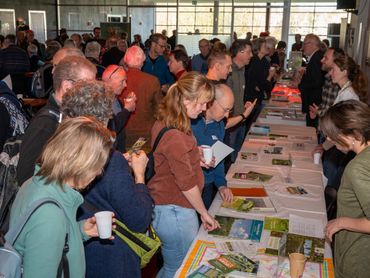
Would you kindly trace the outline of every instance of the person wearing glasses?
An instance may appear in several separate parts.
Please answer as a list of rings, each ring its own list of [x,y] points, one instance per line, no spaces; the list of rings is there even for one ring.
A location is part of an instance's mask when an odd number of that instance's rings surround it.
[[[146,59],[142,68],[142,71],[153,75],[157,77],[160,81],[161,89],[164,94],[167,93],[169,87],[174,81],[174,79],[170,72],[166,61],[163,55],[167,47],[167,38],[160,33],[156,33],[151,36],[150,50],[146,54]]]
[[[253,108],[253,105],[249,105],[249,108],[244,111],[243,117],[229,117],[234,105],[234,95],[230,88],[224,84],[215,85],[215,96],[214,100],[210,102],[204,116],[200,116],[196,119],[192,121],[192,130],[197,142],[197,146],[206,145],[211,146],[218,141],[223,141],[225,134],[225,128],[234,126],[240,122],[245,117],[247,117]],[[233,198],[233,194],[227,187],[227,182],[225,178],[224,160],[214,167],[214,165],[205,165],[203,159],[203,172],[205,179],[205,183],[202,195],[202,198],[207,209],[209,208],[218,190],[223,201],[231,202]],[[226,118],[226,125],[224,119]]]
[[[50,94],[47,105],[40,110],[32,120],[25,133],[22,138],[22,142],[17,170],[17,179],[20,186],[29,178],[33,175],[36,161],[41,153],[49,138],[53,135],[61,120],[60,111],[60,106],[63,96],[73,85],[77,80],[94,80],[96,75],[96,66],[86,59],[80,50],[72,51],[69,49],[60,49],[55,55],[53,61],[54,65],[53,72],[53,84],[54,92]],[[76,56],[78,52],[82,56]]]
[[[124,99],[122,104],[119,97],[127,85],[126,81],[127,77],[126,71],[121,67],[116,65],[109,65],[105,70],[102,76],[102,79],[105,84],[111,88],[115,96],[115,100],[112,107],[113,111],[113,119],[109,120],[108,126],[110,129],[116,132],[116,138],[115,147],[118,151],[123,152],[125,151],[125,132],[124,128],[129,118],[131,112],[135,111],[136,105],[136,96],[133,92],[128,95]]]

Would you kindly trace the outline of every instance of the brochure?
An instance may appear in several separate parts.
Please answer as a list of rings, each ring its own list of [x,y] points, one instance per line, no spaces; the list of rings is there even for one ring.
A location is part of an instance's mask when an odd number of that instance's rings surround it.
[[[254,197],[240,198],[242,197],[234,197],[233,201],[231,203],[225,202],[222,203],[221,207],[233,210],[239,212],[260,211],[269,211],[273,212],[276,211],[271,201],[268,197],[264,198]]]
[[[241,152],[241,160],[252,161],[258,161],[258,153],[250,152]]]
[[[279,146],[266,146],[263,148],[263,152],[266,154],[282,154],[284,148]]]
[[[273,176],[256,172],[252,171],[247,172],[249,173],[240,173],[238,172],[233,174],[232,178],[237,179],[255,181],[262,182],[266,182],[270,180]]]
[[[272,159],[272,165],[285,166],[292,166],[292,160],[288,159]]]
[[[224,276],[224,274],[220,271],[216,269],[205,265],[202,265],[192,273],[186,277],[189,278],[223,278]]]
[[[240,271],[246,273],[252,273],[257,274],[258,268],[258,263],[252,260],[240,253],[231,253],[227,254],[223,254],[216,258],[208,261],[209,264],[213,266],[219,270],[223,273],[229,273],[235,270]]]
[[[247,196],[260,197],[267,197],[267,193],[264,187],[251,187],[245,188],[229,187],[229,188],[232,192],[234,196],[249,197]]]
[[[235,150],[222,142],[218,140],[212,146],[213,154],[215,158],[215,167],[227,156]]]
[[[220,224],[221,228],[208,232],[208,234],[215,236],[226,237],[240,239],[249,239],[253,241],[258,241],[259,243],[262,234],[263,226],[263,221],[260,220],[244,219],[235,218],[216,215],[215,218]]]
[[[265,217],[264,220],[264,229],[267,230],[278,232],[288,232],[289,230],[289,219],[285,219],[274,217]]]

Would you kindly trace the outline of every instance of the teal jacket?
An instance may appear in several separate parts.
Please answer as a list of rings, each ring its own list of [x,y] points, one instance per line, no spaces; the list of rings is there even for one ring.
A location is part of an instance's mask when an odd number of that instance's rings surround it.
[[[24,184],[20,189],[11,208],[10,227],[15,224],[20,215],[24,214],[33,202],[44,197],[50,197],[58,201],[65,208],[68,218],[68,223],[62,210],[54,204],[46,204],[41,207],[32,215],[19,236],[14,245],[15,249],[23,256],[24,278],[36,277],[39,278],[45,278],[56,277],[58,266],[61,260],[67,227],[69,224],[69,250],[67,254],[70,270],[70,278],[80,278],[85,277],[85,258],[84,253],[83,240],[87,240],[88,236],[83,231],[83,222],[76,222],[76,213],[78,208],[83,202],[83,198],[81,194],[67,185],[62,188],[54,183],[46,185],[42,177],[34,176]]]

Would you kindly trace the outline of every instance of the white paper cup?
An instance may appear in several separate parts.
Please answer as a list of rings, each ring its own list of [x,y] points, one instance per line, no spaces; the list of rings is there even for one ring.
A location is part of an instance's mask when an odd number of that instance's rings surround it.
[[[315,153],[314,154],[314,164],[319,165],[320,163],[321,158],[321,154],[317,152]]]
[[[99,235],[100,238],[103,239],[107,239],[111,237],[112,233],[112,221],[113,213],[110,211],[100,211],[102,212],[95,213],[96,222]]]
[[[201,148],[202,146],[203,153],[203,157],[205,161],[206,164],[208,164],[212,161],[213,155],[213,151],[211,147],[207,145],[202,145]]]

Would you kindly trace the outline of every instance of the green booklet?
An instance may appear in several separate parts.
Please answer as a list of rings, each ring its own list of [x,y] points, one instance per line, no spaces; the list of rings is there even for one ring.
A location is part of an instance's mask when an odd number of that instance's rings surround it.
[[[289,159],[285,160],[287,159],[272,159],[272,165],[288,166],[291,166],[292,165],[292,161]]]
[[[268,197],[234,197],[233,201],[231,203],[225,202],[222,203],[221,207],[233,210],[239,212],[260,211],[275,211],[275,208],[272,203]]]
[[[237,179],[255,181],[262,182],[266,182],[270,180],[274,176],[251,171],[250,171],[246,173],[237,172],[233,174],[232,178]]]
[[[263,221],[260,220],[244,219],[235,218],[216,215],[215,218],[219,223],[221,227],[212,231],[208,232],[211,235],[223,237],[233,238],[240,239],[249,239],[253,241],[258,241],[259,243],[262,234],[263,226]]]
[[[224,254],[214,259],[209,260],[208,263],[223,273],[229,273],[233,271],[239,271],[244,273],[257,274],[258,268],[258,263],[252,260],[240,253],[227,253],[229,254]]]
[[[220,271],[216,269],[205,265],[202,265],[192,273],[186,277],[189,278],[223,278],[225,277],[223,273]]]
[[[278,232],[288,232],[289,230],[289,219],[285,219],[274,217],[265,217],[264,220],[264,229],[267,230]]]

